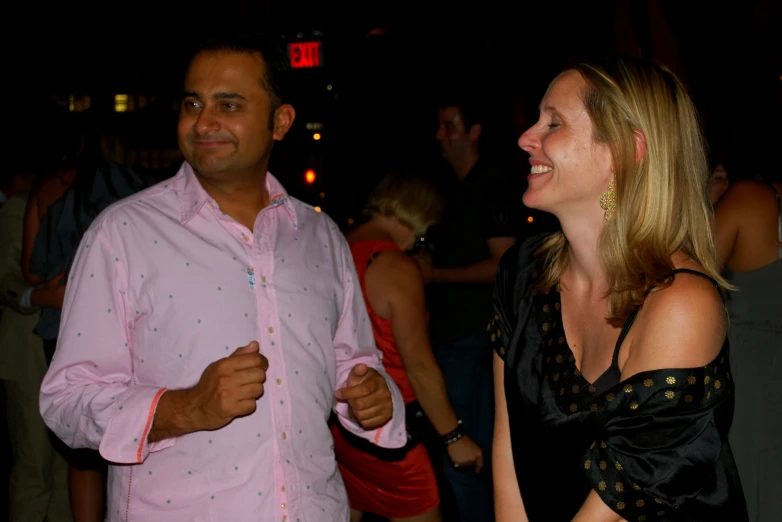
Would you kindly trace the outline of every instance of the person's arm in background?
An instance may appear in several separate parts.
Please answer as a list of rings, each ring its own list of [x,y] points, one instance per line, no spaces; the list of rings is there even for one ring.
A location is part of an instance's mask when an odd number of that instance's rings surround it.
[[[25,211],[25,202],[20,198],[12,196],[0,209],[0,302],[2,306],[7,307],[25,315],[34,313],[39,309],[31,303],[29,298],[33,288],[23,275],[20,266],[23,226]]]
[[[423,279],[429,283],[490,283],[494,281],[498,264],[502,256],[516,241],[516,237],[496,237],[485,240],[490,253],[490,257],[467,266],[451,268],[434,268],[427,261],[419,262]]]
[[[459,427],[458,418],[449,400],[442,373],[436,361],[429,341],[423,280],[415,262],[402,252],[386,252],[375,258],[367,273],[365,283],[369,302],[376,313],[391,320],[394,339],[406,371],[410,384],[421,407],[439,435],[447,435]],[[473,440],[465,436],[445,447],[453,463],[461,467],[475,466],[476,474],[483,468],[483,452]]]
[[[433,267],[428,259],[420,255],[416,257],[425,283],[493,283],[500,260],[505,252],[515,244],[520,226],[522,204],[510,181],[497,177],[487,190],[488,201],[480,202],[482,219],[481,228],[489,253],[489,257],[467,266],[447,268]]]

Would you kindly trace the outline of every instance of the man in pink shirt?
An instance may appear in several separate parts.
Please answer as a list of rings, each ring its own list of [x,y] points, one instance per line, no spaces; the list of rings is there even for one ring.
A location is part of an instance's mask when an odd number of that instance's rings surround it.
[[[327,420],[333,409],[346,429],[381,446],[395,448],[406,444],[403,398],[382,367],[347,244],[331,219],[292,197],[266,169],[274,141],[282,139],[296,117],[293,107],[285,102],[281,85],[286,62],[277,47],[258,35],[237,33],[208,41],[190,60],[177,135],[186,161],[175,177],[111,206],[97,218],[83,238],[68,283],[57,350],[41,389],[41,411],[47,425],[71,447],[96,448],[109,463],[107,520],[114,521],[349,521],[347,498],[335,462]]]

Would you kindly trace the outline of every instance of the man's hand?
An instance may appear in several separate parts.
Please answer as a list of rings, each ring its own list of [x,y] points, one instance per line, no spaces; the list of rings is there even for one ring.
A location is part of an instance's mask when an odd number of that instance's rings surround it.
[[[480,472],[484,464],[484,459],[482,449],[471,439],[465,435],[462,438],[446,447],[447,453],[455,468],[466,468],[474,466],[476,474]]]
[[[259,342],[253,341],[246,346],[239,348],[227,357],[211,363],[204,371],[198,384],[188,391],[189,406],[200,430],[212,430],[222,428],[235,418],[253,413],[256,408],[256,401],[263,395],[268,361],[259,351]]]
[[[345,387],[336,391],[336,395],[339,400],[347,401],[353,415],[364,429],[369,430],[377,428],[385,424],[391,419],[393,412],[392,398],[385,379],[380,373],[364,364],[358,364],[351,370]]]

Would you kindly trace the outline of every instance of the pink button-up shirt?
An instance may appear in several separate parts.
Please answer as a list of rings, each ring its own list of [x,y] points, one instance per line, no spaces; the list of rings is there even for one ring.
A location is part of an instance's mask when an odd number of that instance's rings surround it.
[[[252,232],[221,211],[186,162],[175,177],[113,205],[97,218],[83,238],[68,281],[57,350],[41,388],[41,411],[46,424],[71,447],[95,448],[111,463],[108,481],[108,521],[325,522],[350,520],[346,494],[334,459],[333,442],[326,422],[333,408],[346,429],[381,446],[400,447],[406,443],[403,399],[393,381],[384,374],[348,246],[332,219],[288,195],[276,179],[266,175],[271,204],[259,213]],[[256,339],[269,362],[264,394],[257,402],[256,412],[215,431],[202,431],[149,444],[147,439],[158,401],[165,390],[195,386],[206,366]],[[361,362],[375,368],[385,375],[394,400],[394,419],[376,431],[364,431],[351,417],[347,404],[335,401],[335,390],[344,386],[351,368]]]

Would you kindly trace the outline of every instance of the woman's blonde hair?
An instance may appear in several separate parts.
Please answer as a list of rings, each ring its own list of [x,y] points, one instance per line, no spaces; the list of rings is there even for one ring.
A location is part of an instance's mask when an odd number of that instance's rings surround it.
[[[364,214],[369,215],[379,215],[395,218],[403,224],[409,227],[418,235],[423,235],[429,227],[440,219],[443,209],[443,202],[434,184],[421,174],[392,172],[384,177],[372,191],[364,208]]]
[[[599,251],[609,279],[608,323],[619,327],[635,307],[643,302],[646,292],[655,285],[663,289],[672,283],[672,254],[681,251],[702,265],[704,272],[725,288],[732,288],[722,277],[714,243],[712,211],[707,198],[709,171],[704,142],[695,108],[683,85],[671,71],[660,64],[634,59],[615,58],[601,63],[580,62],[566,69],[578,71],[587,83],[582,92],[582,100],[593,124],[593,140],[608,146],[611,152],[616,183],[617,205],[615,215],[607,222],[600,238]],[[555,233],[543,243],[537,253],[544,262],[544,274],[538,285],[540,289],[548,289],[558,282],[568,262],[567,240],[562,233]],[[636,139],[645,139],[645,152],[640,161],[636,161]]]

